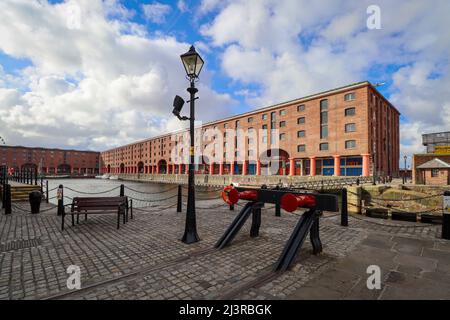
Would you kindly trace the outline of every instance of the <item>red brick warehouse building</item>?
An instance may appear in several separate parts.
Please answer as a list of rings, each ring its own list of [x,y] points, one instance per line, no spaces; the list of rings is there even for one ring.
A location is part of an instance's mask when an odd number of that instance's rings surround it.
[[[196,155],[200,153],[211,145],[217,154],[217,144],[223,145],[223,155],[213,154],[217,160],[211,161],[200,160],[197,168],[199,172],[210,174],[266,175],[270,174],[306,176],[323,175],[369,176],[376,170],[378,175],[398,176],[399,168],[399,111],[369,83],[365,81],[319,93],[203,124],[196,136]],[[177,153],[172,160],[174,147],[181,143],[186,146],[186,130],[162,135],[102,152],[102,172],[113,173],[186,173],[187,161],[179,164]],[[231,129],[241,129],[252,134],[257,139],[247,138],[240,144],[236,140],[218,139],[217,134],[210,138],[205,134],[209,129],[223,133]],[[272,152],[278,155],[270,161],[278,161],[280,165],[276,172],[268,172],[267,158]],[[267,143],[269,152],[262,152],[256,148],[255,140]]]
[[[100,153],[93,151],[86,151],[70,150],[43,148],[37,148],[18,146],[0,146],[0,164],[5,165],[17,171],[29,168],[35,169],[44,174],[69,174],[73,175],[94,174],[99,174],[99,169]]]

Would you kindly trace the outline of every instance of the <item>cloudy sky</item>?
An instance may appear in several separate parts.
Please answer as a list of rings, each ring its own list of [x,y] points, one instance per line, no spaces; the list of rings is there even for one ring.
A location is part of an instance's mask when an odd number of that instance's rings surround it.
[[[450,0],[397,0],[343,1],[335,0],[202,0],[155,1],[119,0],[0,0],[0,134],[8,144],[102,150],[180,128],[181,123],[170,114],[174,94],[188,95],[185,90],[187,86],[179,56],[193,43],[206,61],[199,83],[198,118],[205,121],[300,97],[312,93],[363,80],[386,83],[380,90],[401,112],[401,154],[423,151],[420,133],[450,129],[450,29],[448,25]],[[367,28],[368,5],[378,5],[381,15],[381,29]]]

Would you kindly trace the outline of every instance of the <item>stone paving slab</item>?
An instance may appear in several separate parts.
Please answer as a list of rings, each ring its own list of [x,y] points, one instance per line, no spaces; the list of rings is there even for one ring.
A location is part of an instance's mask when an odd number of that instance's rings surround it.
[[[430,296],[450,299],[445,287],[450,287],[450,243],[437,238],[440,234],[440,226],[382,221],[361,217],[350,217],[349,227],[340,227],[338,215],[326,213],[321,220],[321,238],[325,250],[318,256],[312,255],[309,239],[304,245],[292,270],[275,276],[271,275],[271,270],[300,215],[283,213],[281,217],[274,217],[274,208],[263,210],[260,238],[249,238],[249,221],[230,246],[222,250],[214,250],[213,246],[237,214],[238,206],[234,212],[214,201],[198,201],[197,219],[200,242],[190,245],[183,244],[179,239],[183,234],[185,213],[175,213],[175,208],[162,209],[157,207],[134,210],[135,217],[117,231],[115,215],[91,215],[88,220],[80,219],[80,224],[73,227],[69,224],[64,232],[60,232],[60,217],[56,217],[56,208],[36,216],[17,210],[10,216],[0,215],[0,244],[4,245],[23,240],[38,240],[34,246],[0,252],[0,299],[38,299],[51,297],[65,299],[220,299],[225,297],[235,299],[377,299],[405,298],[408,291],[412,298],[428,294],[432,286],[441,286]],[[371,264],[381,265],[383,277],[382,291],[368,291],[366,267]],[[81,270],[82,291],[70,292],[66,287],[67,274],[65,269],[70,265],[79,265]],[[415,284],[423,286],[423,290],[412,290]]]

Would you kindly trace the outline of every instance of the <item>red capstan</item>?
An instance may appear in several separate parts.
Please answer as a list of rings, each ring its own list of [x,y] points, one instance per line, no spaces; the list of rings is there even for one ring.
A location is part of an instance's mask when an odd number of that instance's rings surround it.
[[[316,206],[316,200],[315,196],[311,195],[296,195],[288,193],[282,196],[280,202],[281,208],[282,208],[286,211],[291,212],[295,211],[298,207],[308,208],[312,208]]]
[[[228,204],[233,205],[238,202],[239,199],[246,200],[256,200],[257,198],[257,191],[255,190],[250,190],[239,192],[233,187],[235,186],[226,186],[222,192],[222,197],[224,201]]]

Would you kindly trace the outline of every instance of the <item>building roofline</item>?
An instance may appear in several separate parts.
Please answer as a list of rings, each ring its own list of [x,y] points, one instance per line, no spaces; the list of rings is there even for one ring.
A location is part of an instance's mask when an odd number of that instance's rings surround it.
[[[434,158],[416,167],[418,169],[426,169],[443,168],[450,168],[450,164],[438,158]],[[433,162],[436,162],[440,164],[440,166],[436,165],[437,166],[432,166],[429,164]]]
[[[56,148],[37,147],[30,147],[17,145],[13,146],[7,145],[0,145],[0,149],[1,147],[6,148],[14,148],[33,149],[42,150],[61,151],[82,152],[99,153],[100,153],[99,151],[87,150],[66,149]]]
[[[396,108],[368,81],[366,80],[359,82],[353,83],[348,85],[331,89],[317,93],[311,94],[303,97],[290,100],[276,104],[259,108],[256,108],[253,110],[219,119],[203,123],[201,127],[208,126],[228,121],[245,116],[249,116],[255,114],[266,111],[270,111],[274,109],[296,103],[300,103],[304,102],[334,93],[347,90],[353,88],[357,88],[367,86],[369,86],[375,90],[396,112],[400,114]],[[190,129],[181,129],[174,131],[155,136],[123,145],[113,148],[102,151],[102,152],[106,152],[114,150],[120,148],[124,148],[133,145],[141,143],[145,143],[151,140],[162,138],[188,131]]]

